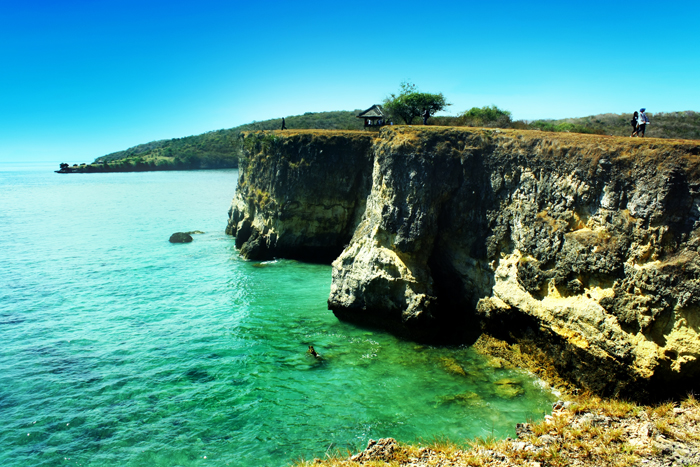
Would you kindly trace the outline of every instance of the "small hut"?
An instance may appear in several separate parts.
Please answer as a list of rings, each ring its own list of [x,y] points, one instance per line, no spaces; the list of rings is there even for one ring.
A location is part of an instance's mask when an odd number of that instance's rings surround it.
[[[364,119],[364,128],[373,127],[380,127],[387,123],[385,121],[385,116],[382,107],[379,105],[374,105],[358,115],[356,117]]]

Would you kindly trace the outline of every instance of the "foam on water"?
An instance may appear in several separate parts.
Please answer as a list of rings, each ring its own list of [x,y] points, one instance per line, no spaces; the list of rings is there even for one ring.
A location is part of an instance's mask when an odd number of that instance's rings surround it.
[[[285,260],[260,263],[241,261],[224,229],[237,178],[236,170],[116,174],[60,175],[44,170],[0,166],[0,333],[0,465],[16,466],[69,465],[107,466],[282,465],[301,457],[323,456],[326,451],[362,449],[369,438],[392,436],[408,442],[448,437],[457,441],[479,436],[513,436],[515,423],[542,417],[554,396],[534,379],[522,373],[492,367],[469,348],[434,348],[398,339],[388,334],[339,322],[325,307],[330,285],[330,267]],[[170,244],[167,239],[175,231],[203,230],[190,244]],[[310,344],[324,357],[319,361],[305,352]]]

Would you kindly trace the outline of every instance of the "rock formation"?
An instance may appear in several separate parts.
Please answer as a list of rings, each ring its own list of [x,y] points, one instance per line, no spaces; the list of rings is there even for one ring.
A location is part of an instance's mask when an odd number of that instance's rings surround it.
[[[643,394],[691,388],[700,375],[700,207],[700,144],[689,142],[616,138],[509,130],[387,127],[375,138],[358,132],[304,132],[248,134],[227,232],[234,235],[242,256],[263,260],[272,256],[335,260],[328,307],[341,319],[380,325],[418,339],[470,342],[484,331],[510,339],[526,332],[535,335],[564,372],[587,388],[606,394]]]
[[[188,243],[193,241],[193,240],[192,236],[188,233],[184,232],[177,232],[173,234],[172,234],[168,241],[171,243]]]
[[[239,162],[239,176],[237,192],[230,211],[227,233],[235,235],[237,247],[243,256],[253,259],[270,259],[280,257],[329,262],[338,256],[352,236],[355,227],[364,212],[365,203],[371,184],[371,154],[372,136],[364,133],[336,131],[332,132],[287,130],[283,133],[244,134],[244,155]]]

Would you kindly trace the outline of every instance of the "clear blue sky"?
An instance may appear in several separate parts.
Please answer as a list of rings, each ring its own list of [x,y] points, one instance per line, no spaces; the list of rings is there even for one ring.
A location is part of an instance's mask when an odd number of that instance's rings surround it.
[[[373,1],[333,2],[328,1],[106,0],[64,1],[0,0],[0,161],[88,162],[102,155],[153,140],[186,136],[251,122],[312,111],[364,109],[379,102],[407,79],[424,92],[444,92],[453,115],[475,106],[494,105],[511,111],[515,119],[558,118],[633,111],[643,106],[652,112],[700,110],[700,50],[698,46],[699,1],[601,1],[573,2]]]

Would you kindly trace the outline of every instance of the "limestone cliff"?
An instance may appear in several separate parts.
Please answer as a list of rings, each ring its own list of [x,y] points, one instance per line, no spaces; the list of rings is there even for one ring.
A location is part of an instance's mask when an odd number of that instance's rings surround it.
[[[329,308],[342,319],[379,324],[414,337],[469,342],[484,330],[507,338],[530,333],[556,360],[561,370],[583,385],[600,393],[641,394],[693,387],[700,374],[700,176],[698,143],[502,130],[389,127],[373,140],[361,133],[308,133],[247,135],[247,167],[243,165],[228,227],[245,257],[304,256],[301,252],[322,251],[327,258],[342,250],[334,263]]]
[[[245,258],[261,260],[283,257],[314,261],[332,261],[348,243],[359,220],[364,212],[365,203],[371,184],[371,154],[372,136],[361,132],[343,131],[291,130],[292,131],[243,134],[243,156],[239,162],[239,177],[237,190],[229,215],[229,221],[226,232],[236,237],[236,245]]]

